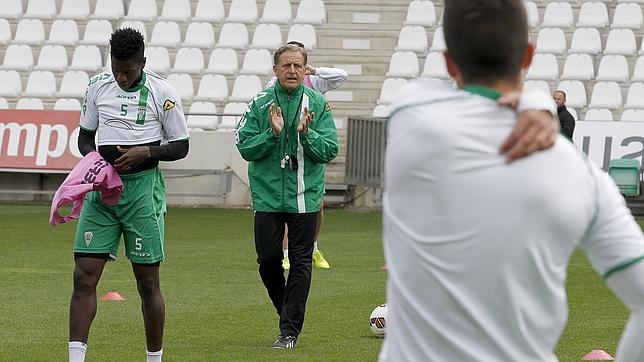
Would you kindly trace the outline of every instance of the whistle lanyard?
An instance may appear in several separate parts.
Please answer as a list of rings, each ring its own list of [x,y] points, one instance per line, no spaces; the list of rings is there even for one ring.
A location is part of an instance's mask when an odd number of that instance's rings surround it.
[[[304,93],[304,91],[302,91],[298,105],[298,106],[289,127],[285,122],[284,128],[285,134],[285,143],[286,147],[284,157],[288,156],[288,149],[290,145],[289,142],[289,132],[295,123],[299,115],[303,97]],[[279,108],[283,111],[275,87],[274,90],[275,99]]]

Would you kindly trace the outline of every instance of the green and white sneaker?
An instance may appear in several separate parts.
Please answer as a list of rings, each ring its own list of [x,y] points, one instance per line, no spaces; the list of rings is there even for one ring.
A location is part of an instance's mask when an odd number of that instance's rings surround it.
[[[290,268],[290,263],[288,257],[284,257],[282,261],[282,265],[284,270],[289,270]]]

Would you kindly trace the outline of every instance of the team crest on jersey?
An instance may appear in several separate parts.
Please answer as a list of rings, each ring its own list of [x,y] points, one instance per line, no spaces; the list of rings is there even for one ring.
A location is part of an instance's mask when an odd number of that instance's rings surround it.
[[[329,102],[325,103],[325,111],[327,111],[327,112],[331,111],[331,109],[328,103]]]
[[[88,231],[84,233],[84,238],[86,246],[89,246],[93,237],[93,233],[90,231]]]
[[[163,105],[164,112],[174,108],[176,103],[175,101],[172,101],[168,99],[166,99]]]

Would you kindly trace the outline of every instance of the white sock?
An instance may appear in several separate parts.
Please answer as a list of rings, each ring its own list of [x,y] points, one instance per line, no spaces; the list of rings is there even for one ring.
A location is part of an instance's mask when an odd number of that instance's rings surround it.
[[[314,243],[314,251],[317,250],[318,250],[318,243],[316,240]]]
[[[147,362],[161,362],[162,360],[163,348],[160,350],[155,352],[151,352],[146,350],[147,360]]]
[[[288,256],[288,248],[283,250],[283,254],[284,258],[287,258]]]
[[[69,362],[85,362],[85,357],[87,346],[85,343],[77,341],[69,341],[68,344],[69,358]]]

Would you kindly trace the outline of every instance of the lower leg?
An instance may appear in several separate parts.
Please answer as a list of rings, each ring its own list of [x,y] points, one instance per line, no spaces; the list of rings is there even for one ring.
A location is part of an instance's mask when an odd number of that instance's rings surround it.
[[[161,350],[163,346],[163,339],[165,315],[165,309],[164,300],[160,289],[159,278],[159,264],[147,265],[133,263],[132,266],[137,282],[138,291],[142,301],[141,306],[144,322],[146,338],[147,351],[152,352],[156,352]]]
[[[90,326],[96,314],[97,307],[96,294],[96,288],[104,267],[106,260],[100,258],[86,257],[81,258],[76,258],[73,276],[73,290],[70,302],[69,329],[69,342],[78,342],[87,343]]]

